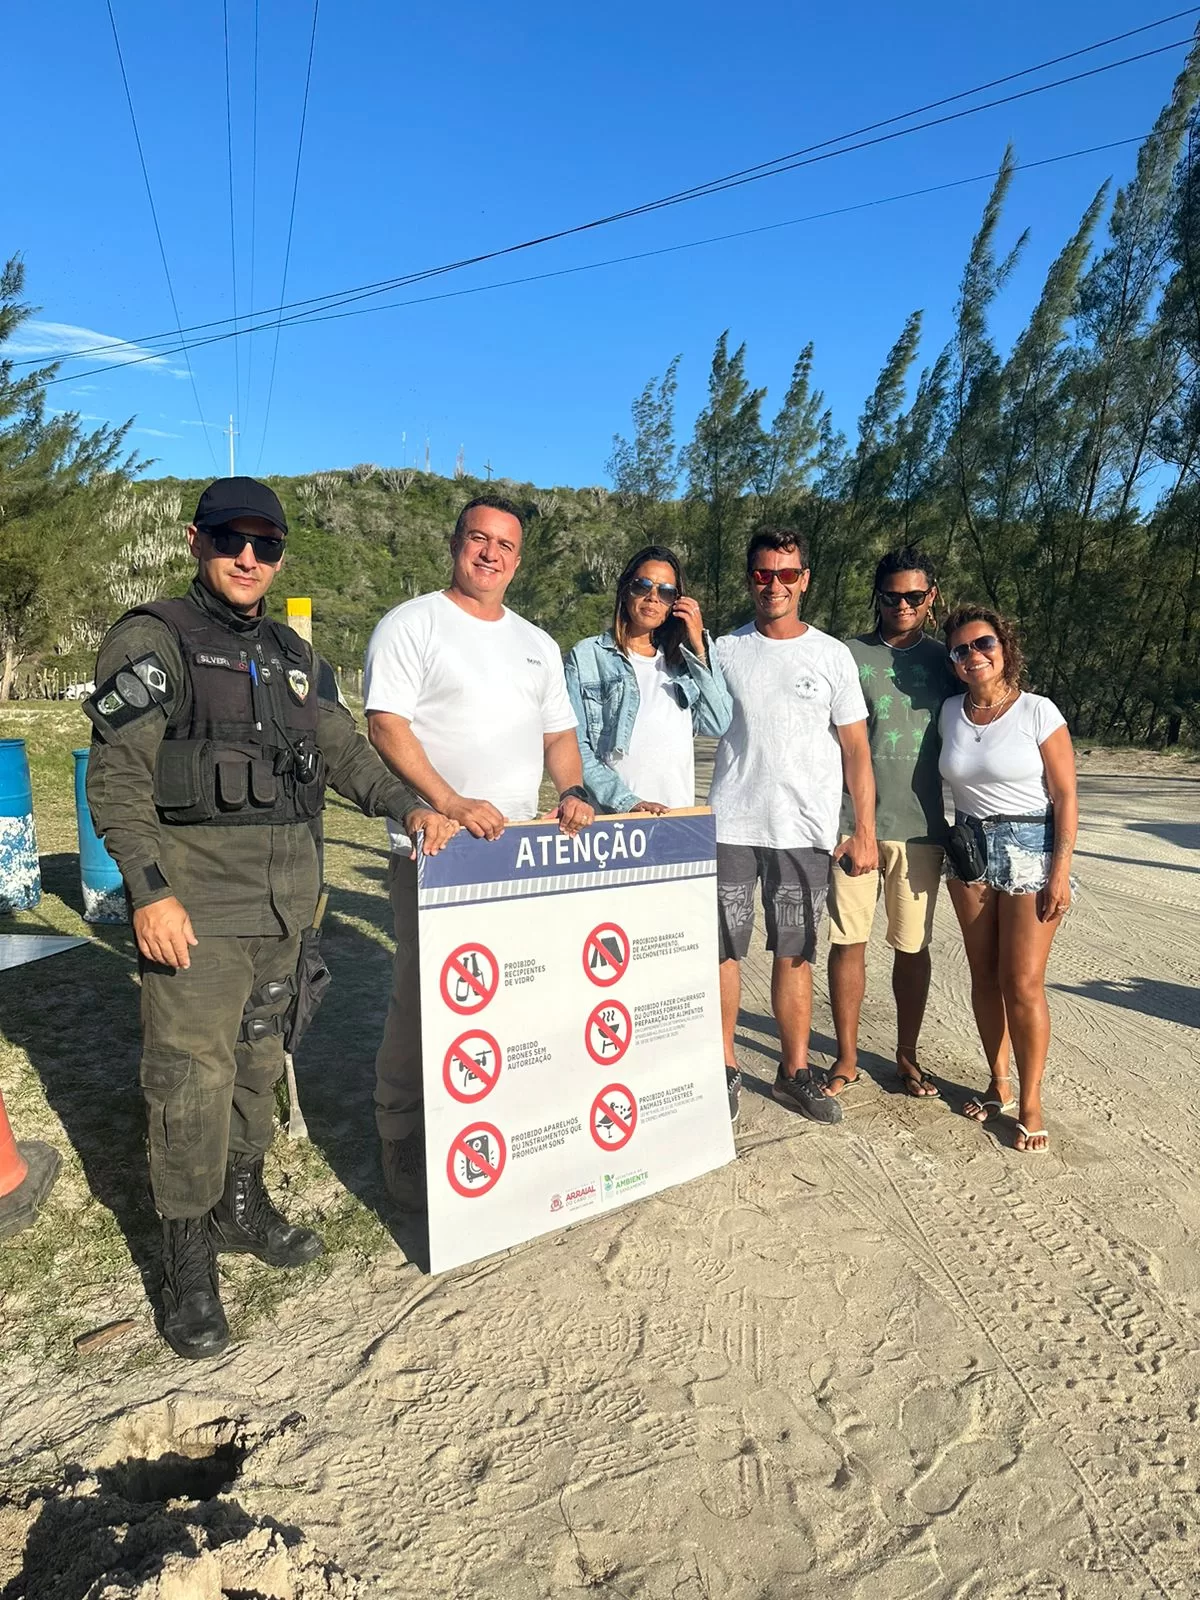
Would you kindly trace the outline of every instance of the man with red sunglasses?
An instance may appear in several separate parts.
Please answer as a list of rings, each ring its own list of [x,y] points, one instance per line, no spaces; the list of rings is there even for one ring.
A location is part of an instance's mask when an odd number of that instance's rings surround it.
[[[716,752],[710,802],[716,814],[721,996],[726,1065],[736,1069],[735,1032],[740,1000],[740,960],[748,953],[754,920],[754,886],[761,885],[768,949],[773,954],[772,1003],[782,1048],[774,1098],[820,1123],[840,1122],[843,1108],[807,1065],[812,1003],[812,966],[836,848],[842,870],[857,874],[875,872],[874,784],[866,732],[867,713],[854,660],[847,646],[798,619],[799,606],[810,580],[807,544],[802,534],[784,529],[756,532],[747,548],[747,573],[755,610],[753,621],[716,641],[713,652],[733,697],[733,719]],[[854,805],[854,831],[843,839],[838,828],[843,783]]]
[[[200,1358],[219,1355],[230,1339],[214,1266],[216,1251],[251,1253],[274,1267],[300,1267],[324,1250],[318,1234],[281,1216],[264,1187],[263,1161],[275,1133],[274,1085],[284,1069],[283,1034],[297,986],[302,933],[312,925],[320,891],[321,817],[327,784],[371,816],[403,816],[413,838],[423,828],[426,851],[435,851],[457,826],[428,808],[375,754],[341,702],[332,670],[297,633],[266,616],[265,597],[283,563],[288,523],[272,489],[248,477],[217,480],[203,492],[186,536],[198,573],[185,597],[142,604],[117,621],[99,649],[95,692],[83,706],[94,727],[86,790],[95,825],[123,873],[139,955],[143,1041],[140,1077],[148,1112],[151,1187],[163,1227],[162,1333],[178,1356]]]

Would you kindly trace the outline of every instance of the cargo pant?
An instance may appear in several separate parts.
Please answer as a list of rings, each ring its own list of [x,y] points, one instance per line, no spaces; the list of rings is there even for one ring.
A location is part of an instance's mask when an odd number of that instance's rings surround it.
[[[401,1140],[423,1127],[423,1088],[421,1043],[420,978],[417,909],[417,863],[394,851],[389,857],[388,882],[396,942],[392,985],[383,1037],[376,1059],[376,1124],[382,1140]]]
[[[276,1132],[274,1086],[284,1069],[282,1022],[293,997],[286,991],[271,1002],[259,993],[268,984],[284,982],[295,975],[300,942],[299,933],[283,937],[202,935],[190,954],[191,966],[185,970],[141,962],[143,1048],[140,1077],[148,1112],[151,1185],[158,1214],[173,1220],[199,1217],[211,1210],[223,1192],[229,1154],[265,1154]],[[260,1037],[247,1040],[242,1024],[258,1020]]]

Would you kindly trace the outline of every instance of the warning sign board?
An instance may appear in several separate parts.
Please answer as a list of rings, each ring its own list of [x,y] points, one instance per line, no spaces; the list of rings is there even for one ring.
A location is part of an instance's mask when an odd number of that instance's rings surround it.
[[[500,1077],[502,1058],[499,1045],[493,1035],[475,1028],[457,1038],[447,1050],[443,1066],[443,1082],[448,1093],[460,1103],[469,1104],[482,1100],[495,1086]]]
[[[607,1001],[595,1007],[589,1015],[584,1032],[584,1042],[589,1055],[596,1063],[604,1064],[620,1060],[626,1053],[632,1038],[633,1024],[628,1010],[619,1002]]]
[[[483,944],[463,944],[450,953],[442,968],[440,983],[441,995],[446,1005],[459,1014],[471,1014],[483,1009],[495,995],[498,982],[499,971],[494,954]]]
[[[627,971],[630,955],[630,944],[625,931],[614,923],[602,923],[591,931],[584,942],[583,955],[584,971],[593,983],[603,987],[614,985]]]
[[[479,1122],[466,1127],[452,1140],[446,1163],[447,1178],[452,1189],[463,1198],[474,1199],[486,1195],[496,1186],[504,1172],[507,1159],[507,1149],[503,1135],[491,1123]]]
[[[632,1137],[637,1123],[637,1104],[633,1093],[622,1084],[610,1084],[594,1098],[591,1109],[590,1131],[595,1142],[602,1150],[613,1151],[622,1149]]]
[[[601,817],[572,837],[554,819],[509,823],[496,841],[459,832],[434,856],[419,858],[417,899],[420,987],[410,1014],[419,1018],[428,1162],[427,1191],[431,1269],[442,1272],[700,1177],[734,1158],[720,1025],[715,826],[709,811]]]

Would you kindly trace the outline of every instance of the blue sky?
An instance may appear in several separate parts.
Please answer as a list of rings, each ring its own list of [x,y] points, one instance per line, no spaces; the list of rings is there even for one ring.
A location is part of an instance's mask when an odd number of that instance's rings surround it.
[[[1003,7],[923,0],[916,4],[650,3],[400,6],[387,0],[325,0],[319,18],[287,291],[288,301],[411,272],[586,220],[799,148],[1166,15],[1177,6],[1070,0],[1011,0]],[[469,470],[549,483],[602,483],[613,431],[626,429],[631,396],[680,352],[680,442],[700,405],[715,336],[748,341],[750,378],[767,386],[770,415],[803,343],[816,342],[816,378],[848,430],[908,312],[925,308],[927,361],[946,338],[960,270],[988,186],[982,183],[675,254],[282,332],[269,427],[263,436],[273,336],[227,341],[192,353],[201,419],[179,356],[83,378],[96,359],[68,362],[50,403],[111,421],[137,415],[132,442],[165,472],[200,476],[228,458],[219,427],[237,413],[238,470],[297,473],[367,461],[421,464],[428,433],[434,470],[449,473],[461,444]],[[16,354],[35,354],[163,332],[174,324],[103,0],[9,0],[4,21],[7,122],[25,133],[8,153],[0,254],[25,254],[28,298],[42,308]],[[995,170],[1009,138],[1025,162],[1147,132],[1186,53],[1182,48],[1101,76],[858,153],[460,273],[388,300],[467,289],[770,224]],[[233,312],[222,1],[112,0],[183,323],[228,317]],[[234,198],[239,312],[278,304],[311,19],[309,0],[259,0],[258,181],[252,185],[254,0],[228,0],[234,111]],[[1101,181],[1133,172],[1134,145],[1019,175],[1005,225],[1010,239],[1028,225],[1032,242],[997,317],[1001,338],[1018,328],[1053,257]],[[1052,78],[1187,36],[1193,17],[1043,75]]]

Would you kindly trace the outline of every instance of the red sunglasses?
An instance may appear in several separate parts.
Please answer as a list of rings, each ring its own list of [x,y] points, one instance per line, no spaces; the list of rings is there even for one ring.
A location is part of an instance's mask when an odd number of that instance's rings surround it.
[[[806,569],[797,567],[768,568],[752,568],[749,575],[755,584],[762,587],[768,586],[773,579],[778,579],[780,583],[786,586],[790,586],[794,584]]]

